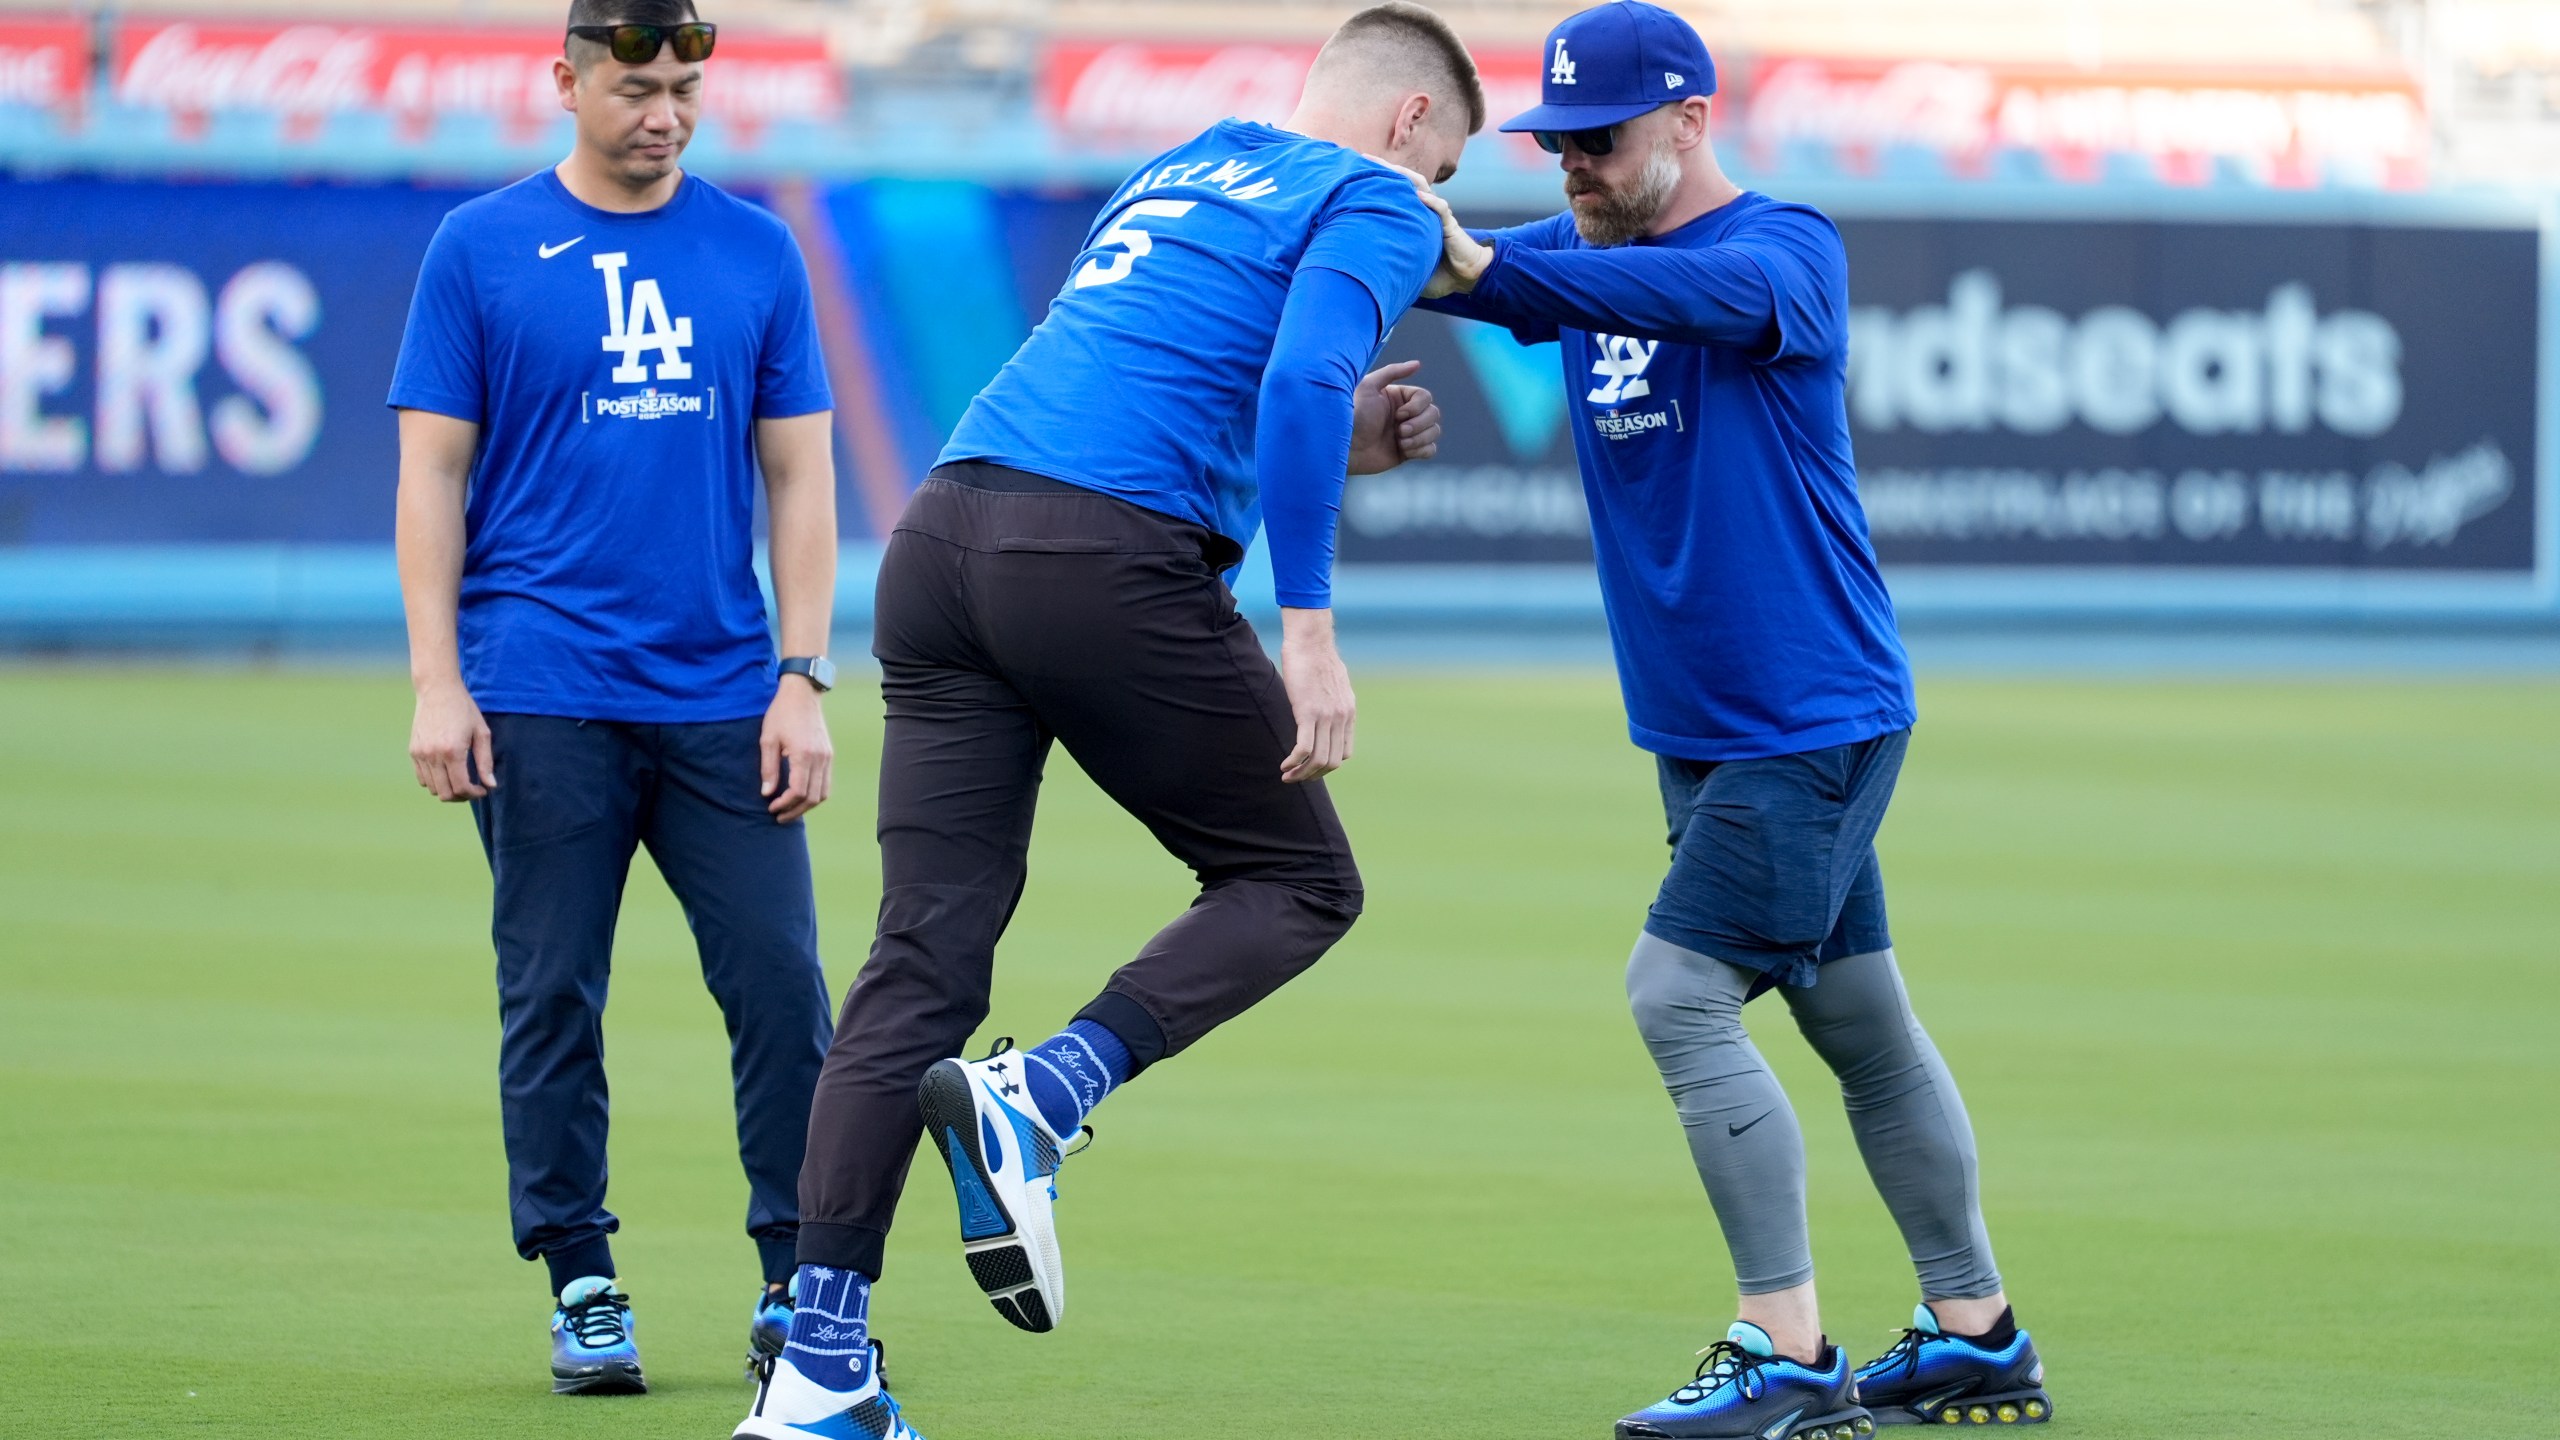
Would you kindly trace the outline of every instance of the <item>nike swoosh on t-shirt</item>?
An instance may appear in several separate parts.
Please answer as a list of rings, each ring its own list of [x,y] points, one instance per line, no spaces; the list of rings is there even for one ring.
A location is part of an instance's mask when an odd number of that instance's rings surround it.
[[[584,239],[582,235],[556,245],[538,245],[538,254],[541,259],[547,260],[579,243]]]

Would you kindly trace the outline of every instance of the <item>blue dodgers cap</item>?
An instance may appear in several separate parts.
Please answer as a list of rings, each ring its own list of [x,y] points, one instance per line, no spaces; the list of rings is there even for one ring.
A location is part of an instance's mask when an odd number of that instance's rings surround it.
[[[1499,125],[1501,132],[1568,131],[1606,127],[1642,115],[1669,102],[1716,93],[1714,65],[1698,32],[1680,16],[1643,0],[1611,0],[1566,18],[1549,35],[1544,58],[1543,103]]]

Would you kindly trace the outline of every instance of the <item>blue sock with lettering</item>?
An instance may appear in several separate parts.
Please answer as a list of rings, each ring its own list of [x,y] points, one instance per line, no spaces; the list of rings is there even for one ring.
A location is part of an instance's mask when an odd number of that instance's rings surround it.
[[[1052,1131],[1062,1138],[1071,1136],[1100,1102],[1130,1077],[1134,1067],[1128,1047],[1109,1029],[1091,1020],[1079,1019],[1055,1036],[1025,1052],[1025,1072],[1033,1102]]]
[[[867,1332],[867,1312],[873,1279],[855,1271],[805,1264],[799,1266],[795,1282],[794,1315],[783,1355],[802,1378],[829,1391],[848,1394],[862,1390],[870,1382],[873,1359]]]

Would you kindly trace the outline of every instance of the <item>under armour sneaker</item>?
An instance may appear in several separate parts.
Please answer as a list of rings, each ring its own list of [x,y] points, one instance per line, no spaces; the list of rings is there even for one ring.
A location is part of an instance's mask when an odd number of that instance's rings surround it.
[[[781,1353],[788,1339],[793,1312],[792,1299],[787,1289],[764,1288],[759,1290],[751,1315],[750,1342],[746,1365],[749,1378],[759,1378],[763,1364]]]
[[[615,1289],[615,1281],[606,1277],[586,1277],[572,1282],[562,1291],[551,1323],[553,1391],[562,1394],[593,1395],[640,1394],[647,1390],[637,1352],[629,1297]]]
[[[815,1284],[810,1294],[793,1293],[799,1303],[780,1352],[762,1361],[755,1372],[755,1405],[732,1433],[732,1440],[923,1440],[899,1413],[899,1403],[888,1395],[888,1377],[881,1369],[881,1343],[870,1337],[868,1280],[808,1265],[800,1273]],[[835,1281],[846,1282],[828,1294]]]
[[[964,1257],[976,1281],[1002,1316],[1021,1329],[1043,1333],[1056,1327],[1063,1315],[1063,1271],[1052,1211],[1056,1195],[1054,1179],[1064,1153],[1064,1140],[1051,1130],[1028,1095],[1021,1058],[1004,1038],[990,1055],[977,1061],[946,1059],[929,1068],[919,1086],[919,1103],[926,1129],[949,1168],[958,1205]]]
[[[1944,1334],[1932,1309],[1925,1302],[1915,1308],[1913,1324],[1885,1354],[1857,1370],[1857,1393],[1881,1424],[1999,1424],[2042,1423],[2052,1416],[2052,1401],[2043,1387],[2044,1369],[2027,1333],[2013,1327],[2003,1342]]]
[[[1662,1401],[1621,1419],[1615,1427],[1616,1440],[1855,1440],[1872,1434],[1876,1422],[1856,1401],[1853,1376],[1844,1352],[1826,1343],[1821,1363],[1810,1366],[1776,1354],[1769,1336],[1757,1325],[1736,1321],[1725,1340],[1706,1350],[1693,1378]]]
[[[867,1338],[848,1355],[844,1348],[825,1352],[850,1365],[855,1387],[852,1391],[830,1390],[805,1376],[788,1350],[761,1363],[758,1389],[751,1411],[733,1432],[733,1440],[924,1440],[903,1418],[895,1399],[888,1393],[881,1363],[883,1347]]]

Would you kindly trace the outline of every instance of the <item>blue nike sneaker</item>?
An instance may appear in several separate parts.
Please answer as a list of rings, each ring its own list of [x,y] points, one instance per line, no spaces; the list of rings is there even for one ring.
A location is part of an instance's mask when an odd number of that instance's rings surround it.
[[[615,1281],[606,1277],[587,1277],[571,1282],[560,1294],[551,1325],[553,1391],[560,1394],[593,1395],[641,1394],[647,1390],[636,1348],[629,1297],[615,1289]]]
[[[1857,1370],[1857,1393],[1881,1424],[1992,1424],[2043,1423],[2052,1416],[2052,1401],[2043,1387],[2044,1369],[2027,1333],[2007,1323],[2007,1337],[1993,1344],[1990,1337],[1963,1337],[1943,1333],[1933,1310],[1925,1302],[1915,1308],[1913,1324],[1885,1354]]]
[[[1031,1102],[1022,1071],[1023,1061],[1006,1038],[981,1060],[944,1059],[929,1068],[919,1086],[919,1103],[927,1130],[950,1171],[959,1208],[964,1257],[976,1281],[1002,1316],[1023,1330],[1046,1333],[1063,1317],[1064,1281],[1054,1220],[1055,1182],[1066,1147]]]
[[[1872,1434],[1876,1422],[1855,1398],[1855,1382],[1844,1352],[1826,1343],[1821,1363],[1811,1366],[1775,1354],[1770,1337],[1757,1325],[1736,1321],[1725,1340],[1707,1349],[1693,1379],[1664,1400],[1617,1421],[1616,1440],[1855,1440]]]
[[[746,1361],[747,1374],[750,1379],[760,1378],[763,1367],[774,1357],[780,1355],[788,1339],[793,1313],[793,1300],[787,1288],[766,1287],[760,1290],[751,1313],[750,1346]]]

